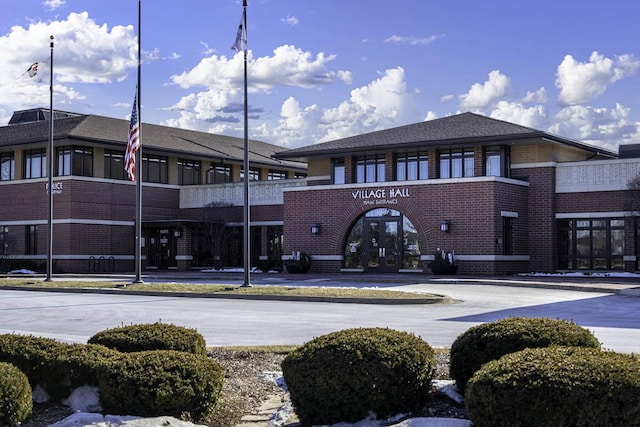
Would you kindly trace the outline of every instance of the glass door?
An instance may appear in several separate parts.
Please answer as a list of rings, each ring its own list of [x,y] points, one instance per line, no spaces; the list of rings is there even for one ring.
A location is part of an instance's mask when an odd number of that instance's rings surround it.
[[[399,259],[400,224],[397,218],[390,219],[385,219],[367,220],[365,230],[366,236],[365,245],[365,269],[369,272],[376,272],[385,273],[398,271]]]

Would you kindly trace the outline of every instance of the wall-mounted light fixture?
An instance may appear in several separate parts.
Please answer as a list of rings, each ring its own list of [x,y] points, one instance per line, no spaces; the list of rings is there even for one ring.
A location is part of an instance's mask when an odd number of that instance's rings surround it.
[[[440,225],[440,231],[446,233],[448,233],[450,230],[451,222],[448,220],[441,220]]]
[[[321,232],[321,224],[317,223],[315,223],[311,225],[311,234],[315,235],[319,235]]]
[[[174,231],[174,237],[179,238],[183,237],[182,236],[182,229],[180,228],[176,228]]]

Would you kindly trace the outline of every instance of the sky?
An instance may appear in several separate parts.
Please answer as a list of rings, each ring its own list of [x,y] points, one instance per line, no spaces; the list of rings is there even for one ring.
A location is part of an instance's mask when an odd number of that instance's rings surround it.
[[[470,111],[617,151],[619,144],[640,143],[640,4],[632,0],[600,1],[538,0],[533,2],[458,0],[248,0],[247,15],[249,138],[293,148]],[[51,66],[50,36],[54,35],[53,62],[53,99],[55,109],[129,119],[137,80],[138,0],[2,0],[0,19],[0,126],[6,125],[14,110],[49,106]],[[244,53],[232,50],[243,9],[241,0],[142,0],[141,29],[141,117],[143,122],[242,137],[244,130]],[[32,78],[26,72],[33,62],[38,62],[38,73]]]

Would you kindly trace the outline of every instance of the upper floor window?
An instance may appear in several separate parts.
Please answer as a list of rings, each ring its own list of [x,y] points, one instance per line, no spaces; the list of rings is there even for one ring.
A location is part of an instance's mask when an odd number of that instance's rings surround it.
[[[26,150],[24,153],[24,178],[26,179],[41,178],[46,176],[46,149],[42,148],[43,149]]]
[[[510,168],[509,147],[493,146],[495,147],[487,147],[485,151],[485,176],[499,176],[508,177]]]
[[[8,153],[0,153],[0,181],[9,181],[15,179],[15,160],[13,151]]]
[[[249,171],[249,181],[256,181],[260,180],[260,169],[258,168],[250,168]],[[240,175],[241,181],[244,181],[244,169],[242,169]]]
[[[332,160],[332,180],[333,184],[342,185],[340,184],[345,184],[346,174],[345,176],[346,171],[345,166],[345,162],[344,158],[337,158]]]
[[[439,164],[440,168],[439,173],[439,178],[449,178],[472,177],[474,176],[474,151],[470,148],[466,148],[460,149],[439,150]]]
[[[375,156],[364,156],[356,158],[355,179],[357,183],[381,182],[385,182],[385,160],[384,155],[377,155]]]
[[[412,153],[410,154],[401,154],[396,157],[396,180],[399,181],[423,180],[428,179],[428,156],[423,153]]]
[[[143,155],[142,164],[143,181],[157,183],[168,183],[168,161],[166,157],[149,155]]]
[[[207,172],[207,184],[217,184],[228,183],[232,181],[231,176],[231,165],[217,165],[210,168]]]
[[[105,178],[110,179],[128,179],[128,178],[124,169],[124,151],[105,150],[104,165],[104,174]]]
[[[93,176],[93,152],[92,148],[86,147],[66,146],[57,148],[57,155],[58,159],[57,166],[57,176],[67,176],[71,175],[82,176]]]
[[[270,180],[275,180],[286,179],[287,175],[286,171],[279,170],[275,170],[269,169],[267,179]]]
[[[199,161],[180,159],[179,158],[177,163],[178,167],[178,185],[192,185],[201,183],[201,177],[200,173],[201,167]]]
[[[307,176],[307,174],[303,172],[295,172],[294,174],[294,178],[296,179],[300,179],[308,177]]]

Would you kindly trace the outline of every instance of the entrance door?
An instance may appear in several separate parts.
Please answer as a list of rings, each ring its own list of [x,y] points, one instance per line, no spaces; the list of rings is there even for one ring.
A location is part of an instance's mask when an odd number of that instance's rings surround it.
[[[399,260],[400,224],[398,218],[378,218],[365,220],[365,246],[364,250],[365,258],[365,270],[369,272],[376,272],[385,273],[398,271]]]
[[[175,257],[176,253],[176,241],[173,234],[173,230],[167,228],[165,229],[149,229],[147,241],[148,250],[147,255],[147,268],[164,269],[174,268],[176,265]]]

